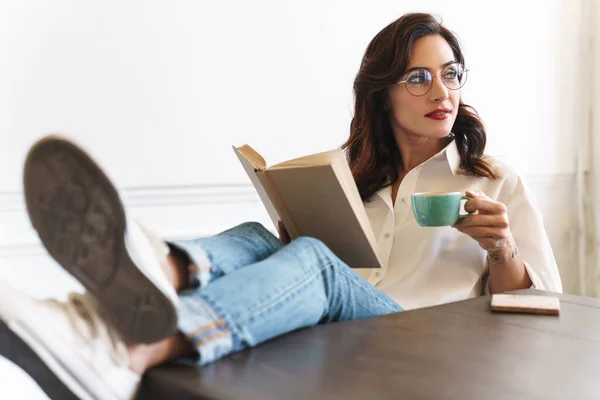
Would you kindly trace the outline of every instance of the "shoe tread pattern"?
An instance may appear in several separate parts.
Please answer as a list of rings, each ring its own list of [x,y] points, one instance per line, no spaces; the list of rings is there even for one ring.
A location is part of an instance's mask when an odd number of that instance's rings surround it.
[[[176,328],[176,311],[171,302],[134,264],[125,248],[124,237],[126,226],[125,212],[117,191],[103,172],[90,157],[70,142],[60,139],[51,139],[38,143],[29,153],[25,163],[24,180],[25,199],[29,217],[41,240],[51,256],[80,282],[95,297],[106,316],[127,342],[138,343],[151,343],[173,334]]]

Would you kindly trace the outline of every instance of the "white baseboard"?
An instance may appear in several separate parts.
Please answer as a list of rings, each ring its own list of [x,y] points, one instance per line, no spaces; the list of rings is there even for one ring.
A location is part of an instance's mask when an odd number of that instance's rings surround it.
[[[129,207],[164,207],[184,205],[227,203],[253,203],[259,200],[254,189],[251,184],[200,184],[196,185],[185,185],[171,186],[167,185],[142,187],[132,187],[123,189],[124,198]],[[23,194],[19,192],[0,192],[0,213],[24,212],[25,208]]]
[[[268,222],[261,202],[251,184],[219,184],[212,185],[163,186],[128,188],[123,190],[125,202],[132,215],[168,237],[180,237],[210,235],[223,230],[235,223],[250,219]],[[36,257],[46,253],[30,225],[25,208],[22,193],[0,192],[0,221],[4,221],[0,228],[0,259],[22,257]],[[244,219],[244,212],[248,216]]]

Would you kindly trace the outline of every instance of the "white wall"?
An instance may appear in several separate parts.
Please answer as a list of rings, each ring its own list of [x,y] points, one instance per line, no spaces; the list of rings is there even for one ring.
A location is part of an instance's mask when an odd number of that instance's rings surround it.
[[[573,211],[569,206],[570,181],[576,165],[573,132],[579,129],[581,99],[574,81],[581,68],[581,0],[476,1],[421,1],[419,9],[394,0],[351,1],[347,0],[310,1],[242,0],[214,1],[180,0],[78,1],[0,0],[0,274],[24,286],[23,271],[34,271],[26,283],[34,293],[57,293],[72,284],[42,253],[25,217],[20,193],[21,165],[28,145],[45,132],[65,131],[92,148],[126,190],[133,213],[166,235],[209,234],[246,219],[268,221],[230,147],[247,141],[271,162],[335,147],[346,139],[352,109],[351,84],[369,39],[388,23],[407,11],[436,12],[461,37],[471,72],[464,92],[466,101],[478,108],[489,130],[489,151],[504,157],[526,174],[539,197],[568,292],[576,290]]]

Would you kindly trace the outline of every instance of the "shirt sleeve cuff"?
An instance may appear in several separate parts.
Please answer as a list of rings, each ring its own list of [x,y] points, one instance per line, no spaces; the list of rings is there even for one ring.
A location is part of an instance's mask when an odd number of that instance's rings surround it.
[[[544,283],[542,279],[538,273],[534,270],[528,262],[524,261],[523,260],[525,268],[533,284],[529,287],[531,288],[544,289],[545,287]]]
[[[533,284],[528,288],[536,289],[537,288],[544,288],[543,280],[540,277],[530,265],[524,260],[524,265],[529,277]],[[490,277],[489,272],[485,278],[484,295],[491,295],[490,284]]]

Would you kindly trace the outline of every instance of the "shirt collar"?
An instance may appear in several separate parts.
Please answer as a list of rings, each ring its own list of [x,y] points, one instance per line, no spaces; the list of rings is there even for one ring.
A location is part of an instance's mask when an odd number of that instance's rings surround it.
[[[457,175],[461,169],[460,167],[461,161],[460,155],[457,147],[456,140],[452,140],[441,153],[445,153],[448,164],[451,171],[453,175]]]
[[[444,149],[420,165],[422,165],[433,159],[436,159],[441,157],[445,157],[449,167],[451,173],[454,177],[461,170],[460,166],[461,160],[460,155],[458,151],[457,145],[455,140],[452,140]],[[376,192],[376,195],[380,196],[392,209],[391,198],[391,185],[388,185]]]

